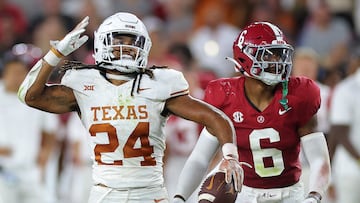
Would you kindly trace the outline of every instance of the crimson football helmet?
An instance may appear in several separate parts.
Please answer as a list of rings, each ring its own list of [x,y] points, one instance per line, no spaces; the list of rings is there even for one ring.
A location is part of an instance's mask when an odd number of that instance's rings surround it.
[[[105,19],[94,34],[94,56],[96,64],[107,69],[114,69],[125,73],[137,72],[141,69],[146,68],[147,64],[148,56],[152,44],[147,30],[142,21],[136,16],[132,14],[124,12],[119,12]],[[130,38],[131,42],[124,43],[124,38]],[[131,53],[123,50],[135,50],[135,53]]]
[[[292,55],[294,50],[292,46],[288,44],[282,31],[276,26],[268,22],[255,22],[244,28],[235,41],[233,45],[233,58],[227,58],[235,63],[235,68],[247,76],[255,78],[263,82],[268,85],[274,85],[288,80],[292,67]]]

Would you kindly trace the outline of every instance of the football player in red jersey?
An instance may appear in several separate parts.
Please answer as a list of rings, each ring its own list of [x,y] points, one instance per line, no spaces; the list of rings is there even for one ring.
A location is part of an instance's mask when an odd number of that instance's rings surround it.
[[[232,121],[236,131],[239,156],[239,161],[249,163],[252,167],[244,167],[244,180],[242,189],[237,198],[236,203],[274,202],[289,203],[313,203],[320,202],[322,197],[328,186],[330,179],[330,164],[326,140],[323,133],[313,131],[316,123],[316,114],[320,106],[320,95],[319,88],[313,80],[303,77],[290,77],[292,62],[293,47],[287,42],[281,30],[276,26],[267,22],[255,22],[243,29],[233,44],[233,58],[227,58],[234,63],[237,70],[242,73],[242,77],[226,78],[211,81],[207,87],[204,100],[225,112]],[[304,192],[302,185],[299,181],[301,174],[301,165],[299,159],[300,150],[304,151],[311,168],[309,184],[309,191]],[[185,197],[192,188],[187,187],[186,183],[180,181],[177,193]]]

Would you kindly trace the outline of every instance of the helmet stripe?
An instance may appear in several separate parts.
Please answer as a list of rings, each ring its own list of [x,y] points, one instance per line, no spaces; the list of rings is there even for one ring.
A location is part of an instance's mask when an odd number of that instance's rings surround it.
[[[264,22],[264,24],[268,25],[273,31],[276,37],[277,42],[278,41],[282,41],[284,40],[283,38],[283,34],[280,29],[276,26],[268,22]]]

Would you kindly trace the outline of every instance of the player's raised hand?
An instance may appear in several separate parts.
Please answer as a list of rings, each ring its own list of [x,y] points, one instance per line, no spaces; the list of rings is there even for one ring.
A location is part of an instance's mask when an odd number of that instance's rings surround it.
[[[51,46],[52,46],[50,51],[44,58],[45,61],[49,64],[53,66],[55,66],[58,64],[62,57],[67,56],[76,50],[81,46],[87,41],[89,37],[86,35],[82,35],[85,31],[86,26],[89,24],[89,18],[87,15],[74,29],[65,36],[62,40],[50,41]]]
[[[89,23],[89,18],[87,15],[78,25],[61,40],[59,41],[51,41],[51,45],[59,51],[63,56],[67,56],[68,55],[77,49],[81,46],[88,40],[88,36],[86,35],[81,36],[81,34],[85,32],[85,28]]]

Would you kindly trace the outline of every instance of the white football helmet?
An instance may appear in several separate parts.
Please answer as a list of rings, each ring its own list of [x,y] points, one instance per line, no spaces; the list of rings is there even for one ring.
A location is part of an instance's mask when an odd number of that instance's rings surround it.
[[[98,30],[94,32],[94,56],[96,64],[102,67],[113,70],[114,69],[126,73],[137,72],[141,69],[146,68],[147,64],[148,56],[152,44],[147,30],[142,21],[137,17],[131,13],[119,12],[105,19],[98,29]],[[132,40],[130,44],[125,44],[120,40],[116,39],[117,36],[122,36],[131,37]],[[131,54],[124,52],[124,48],[130,48],[137,51],[133,54]],[[114,55],[115,49],[119,54]]]

